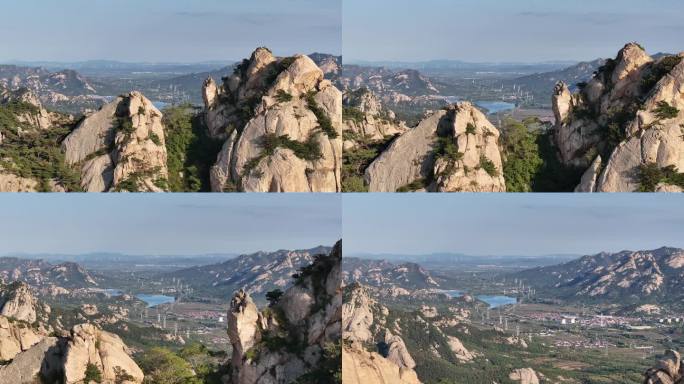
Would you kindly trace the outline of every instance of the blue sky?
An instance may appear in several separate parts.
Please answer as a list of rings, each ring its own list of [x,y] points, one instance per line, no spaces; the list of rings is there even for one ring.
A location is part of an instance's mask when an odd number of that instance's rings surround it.
[[[332,194],[136,194],[120,194],[106,195],[84,194],[65,195],[53,194],[1,194],[0,203],[0,255],[18,252],[25,253],[70,253],[75,254],[101,251],[134,254],[181,254],[188,255],[210,253],[246,253],[262,250],[299,249],[322,245],[332,245],[341,238],[340,196]]]
[[[233,60],[245,58],[258,46],[268,46],[277,54],[311,53],[315,51],[337,54],[341,54],[341,0],[95,0],[22,0],[4,2],[2,8],[3,18],[0,24],[0,61],[18,60],[39,61],[77,61],[95,59],[108,59],[122,61],[160,61],[195,62],[217,60]]]
[[[667,51],[675,53],[684,50],[684,2],[679,0],[422,0],[344,0],[343,53],[346,61],[363,60],[384,60],[417,61],[435,59],[500,62],[511,61],[525,62],[555,60],[592,60],[599,57],[612,57],[626,42],[639,41],[651,52]]]
[[[476,255],[534,255],[557,254],[590,254],[605,251],[656,249],[662,246],[684,247],[684,196],[660,194],[386,194],[354,195],[348,194],[343,197],[343,230],[345,255],[365,253],[416,254],[448,252]]]

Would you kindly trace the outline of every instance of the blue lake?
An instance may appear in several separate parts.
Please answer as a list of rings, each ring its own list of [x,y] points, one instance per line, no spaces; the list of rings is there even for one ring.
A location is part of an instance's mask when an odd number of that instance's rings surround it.
[[[139,294],[135,296],[146,303],[147,303],[148,307],[152,307],[163,304],[176,302],[174,297],[162,295]]]
[[[513,297],[501,295],[480,295],[475,297],[488,304],[491,308],[495,308],[501,306],[513,304],[517,303],[517,298]],[[463,292],[458,290],[445,290],[444,293],[448,294],[453,297],[459,297],[463,296]]]
[[[516,104],[500,101],[477,101],[474,103],[478,106],[487,110],[489,114],[493,114],[501,112],[506,111],[512,110],[516,108]]]

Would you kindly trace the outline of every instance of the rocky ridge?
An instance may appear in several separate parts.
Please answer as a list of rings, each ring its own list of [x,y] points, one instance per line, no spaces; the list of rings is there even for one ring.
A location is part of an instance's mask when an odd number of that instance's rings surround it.
[[[308,57],[304,55],[277,59],[267,48],[258,48],[251,57],[238,65],[232,75],[225,77],[221,86],[210,78],[204,83],[205,121],[211,136],[226,140],[215,165],[211,171],[212,191],[279,192],[340,192],[340,165],[342,149],[341,132],[342,99],[341,94],[324,75],[320,68]]]
[[[616,58],[608,60],[596,73],[592,80],[580,85],[580,91],[573,94],[565,83],[559,83],[554,90],[553,107],[556,119],[555,132],[555,142],[561,161],[568,166],[588,169],[576,191],[587,192],[629,192],[649,190],[660,191],[680,191],[682,186],[680,170],[684,168],[684,135],[682,131],[684,116],[680,111],[684,108],[684,65],[681,54],[672,56],[665,55],[655,59],[646,54],[642,47],[635,43],[629,43],[621,50]]]
[[[241,289],[254,298],[262,300],[266,292],[275,289],[284,290],[292,284],[291,276],[301,268],[312,263],[316,255],[329,253],[331,248],[322,246],[306,250],[280,250],[273,252],[260,252],[239,256],[221,263],[189,268],[164,275],[165,278],[176,278],[185,281],[193,281],[195,287],[204,286],[208,292],[214,296],[224,296],[237,290]]]
[[[487,119],[484,114],[468,102],[461,102],[434,113],[422,121],[419,125],[400,136],[366,169],[365,178],[371,192],[417,191],[443,192],[504,192],[506,187],[502,172],[502,163],[498,145],[499,132]]]
[[[656,250],[634,251],[624,251],[616,253],[603,253],[588,256],[560,265],[536,268],[514,274],[533,287],[539,292],[552,290],[562,297],[572,300],[586,299],[619,301],[626,304],[676,304],[681,297],[682,271],[684,267],[684,250],[673,248],[661,248]]]
[[[234,295],[227,315],[228,333],[233,348],[232,363],[232,375],[223,379],[230,383],[239,384],[289,382],[305,377],[312,382],[333,382],[340,367],[339,345],[341,334],[342,303],[341,284],[341,269],[342,245],[339,241],[328,255],[318,255],[312,264],[304,267],[294,276],[295,282],[293,286],[276,296],[269,307],[260,311],[247,293],[241,290]]]

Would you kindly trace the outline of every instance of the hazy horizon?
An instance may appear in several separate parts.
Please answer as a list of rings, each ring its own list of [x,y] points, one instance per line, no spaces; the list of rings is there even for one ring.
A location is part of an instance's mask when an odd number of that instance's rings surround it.
[[[684,35],[684,5],[678,0],[661,0],[656,3],[633,0],[578,0],[570,2],[557,0],[519,0],[508,2],[497,0],[425,0],[420,3],[408,0],[379,0],[372,2],[357,0],[345,0],[343,11],[343,54],[350,62],[367,61],[402,61],[457,60],[469,62],[512,62],[529,63],[551,61],[590,61],[599,58],[615,57],[617,51],[629,42],[639,41],[650,54],[661,52],[677,53],[684,50],[684,44],[678,36]]]
[[[346,255],[377,254],[402,256],[450,253],[469,255],[504,256],[589,255],[601,252],[618,252],[624,250],[651,250],[665,246],[684,248],[684,239],[681,235],[681,229],[684,225],[684,205],[679,195],[650,194],[462,194],[456,198],[450,194],[373,194],[361,196],[348,194],[343,197],[343,233]]]
[[[341,0],[320,1],[314,0],[278,0],[242,1],[204,0],[192,2],[180,0],[150,0],[142,2],[131,0],[67,0],[56,2],[45,0],[24,0],[20,2],[10,2],[4,5],[5,15],[15,15],[0,22],[0,34],[7,37],[2,43],[3,47],[0,62],[32,61],[55,62],[74,62],[96,60],[109,60],[134,63],[145,62],[194,63],[212,61],[236,61],[249,56],[258,46],[267,46],[277,54],[285,56],[300,53],[323,52],[333,54],[341,54]],[[30,26],[25,22],[30,18]]]
[[[0,200],[2,244],[0,242],[0,256],[27,254],[78,255],[103,252],[131,255],[171,255],[186,256],[214,254],[246,254],[283,249],[306,249],[320,245],[331,246],[341,238],[340,196],[330,194],[227,194],[223,195],[191,194],[118,194],[114,195],[94,194],[9,194]]]

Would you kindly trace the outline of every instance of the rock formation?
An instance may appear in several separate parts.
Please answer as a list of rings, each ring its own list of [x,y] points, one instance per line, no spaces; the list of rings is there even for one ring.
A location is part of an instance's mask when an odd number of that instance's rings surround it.
[[[395,114],[391,111],[384,109],[381,103],[373,93],[366,88],[362,88],[352,92],[346,92],[343,99],[344,111],[343,120],[344,124],[343,128],[344,132],[344,149],[352,148],[358,145],[357,141],[381,141],[386,140],[391,137],[405,133],[408,129],[404,123],[395,121]]]
[[[469,103],[463,102],[448,107],[433,114],[424,120],[415,128],[408,131],[396,139],[367,169],[365,176],[370,192],[393,192],[398,190],[444,192],[505,192],[505,182],[502,172],[502,163],[498,145],[499,131],[490,123],[482,112]]]
[[[520,382],[520,384],[539,384],[539,378],[536,372],[531,368],[522,368],[520,369],[515,369],[509,376],[510,379],[514,381]]]
[[[212,79],[207,79],[202,90],[205,104],[205,121],[211,136],[226,141],[211,172],[212,191],[279,192],[340,192],[340,166],[342,149],[341,130],[342,101],[341,93],[324,76],[322,71],[309,57],[302,55],[286,58],[276,58],[267,48],[259,48],[219,85]]]
[[[60,114],[49,112],[44,108],[36,95],[26,88],[21,88],[14,91],[4,90],[0,89],[0,105],[6,105],[10,103],[23,103],[34,108],[28,108],[16,116],[18,121],[40,129],[47,129],[53,126],[58,122],[63,119]]]
[[[64,380],[66,384],[72,384],[81,383],[86,376],[86,370],[89,365],[95,365],[101,373],[103,382],[114,382],[125,376],[129,377],[124,383],[137,384],[142,383],[144,376],[141,370],[129,356],[130,352],[118,336],[101,330],[91,324],[81,324],[73,328],[65,346],[63,361],[64,371]]]
[[[359,348],[345,347],[342,352],[342,370],[343,382],[346,384],[420,384],[416,374],[412,369],[402,368],[375,352],[369,352]]]
[[[322,382],[332,382],[333,370],[339,370],[339,349],[341,334],[341,242],[337,242],[330,255],[318,255],[312,264],[301,269],[295,278],[295,284],[284,292],[280,298],[267,309],[259,311],[247,293],[240,291],[235,294],[227,315],[228,333],[233,348],[232,363],[232,376],[224,378],[234,384],[251,384],[292,382],[304,374],[312,375]]]
[[[679,353],[669,349],[660,360],[656,364],[653,368],[649,369],[645,374],[644,384],[680,384],[684,383],[684,366],[681,361],[681,357]]]
[[[138,92],[133,92],[116,99],[82,120],[70,135],[62,142],[67,164],[77,167],[81,170],[81,184],[84,190],[90,192],[122,191],[135,192],[159,192],[167,190],[167,154],[165,146],[165,138],[161,112],[146,98]]]
[[[12,360],[19,354],[27,350],[40,341],[49,333],[44,325],[51,310],[49,306],[41,303],[33,296],[28,286],[24,283],[16,282],[7,286],[0,285],[0,360]]]
[[[409,384],[420,383],[414,369],[415,363],[404,343],[403,339],[384,327],[384,319],[375,317],[374,312],[381,316],[388,313],[386,308],[379,306],[377,302],[370,297],[366,289],[359,284],[354,284],[346,289],[343,307],[342,328],[344,341],[342,354],[343,376],[343,383],[390,383]],[[382,345],[381,351],[375,352],[368,351],[363,347],[368,344],[375,344]]]
[[[642,178],[644,167],[651,166],[653,170],[675,175],[684,168],[684,135],[682,131],[684,102],[684,54],[653,59],[636,43],[626,44],[615,60],[608,60],[589,83],[580,85],[581,91],[572,95],[567,85],[559,83],[554,90],[553,107],[556,119],[554,139],[561,161],[571,167],[588,168],[577,190],[583,192],[627,192],[646,190],[678,191],[682,187],[674,185],[672,177],[663,176],[652,182],[657,185],[643,185]]]

